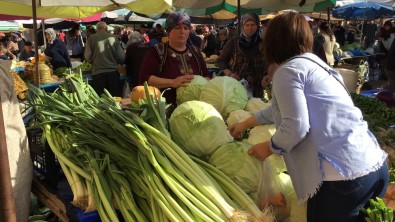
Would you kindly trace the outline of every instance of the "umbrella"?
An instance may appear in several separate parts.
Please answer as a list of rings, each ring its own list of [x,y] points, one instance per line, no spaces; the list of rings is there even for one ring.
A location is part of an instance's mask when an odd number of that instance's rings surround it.
[[[281,0],[283,1],[275,0],[240,0],[240,8],[238,8],[238,0],[178,0],[173,2],[173,8],[168,11],[182,11],[193,16],[209,16],[215,19],[231,19],[236,17],[239,11],[241,15],[250,11],[259,15],[267,14],[273,12],[289,9],[301,12],[308,12],[319,11],[335,6],[336,0],[306,0],[304,4],[301,7],[301,1],[295,0]]]
[[[332,10],[332,13],[333,17],[340,18],[348,20],[373,20],[379,18],[386,18],[395,15],[395,11],[392,7],[372,2],[358,2],[360,3],[355,3],[346,5]]]
[[[41,0],[39,5],[36,5],[37,17],[50,18],[84,18],[99,12],[110,11],[123,8],[127,8],[136,12],[147,14],[151,14],[160,13],[169,8],[170,8],[169,0],[102,0],[98,1],[86,0],[70,0],[66,1],[62,0]],[[1,10],[1,14],[24,16],[32,16],[32,0],[0,0]]]
[[[337,6],[341,7],[346,5],[361,2],[372,2],[384,5],[395,7],[395,1],[393,0],[337,0],[336,5]]]
[[[125,15],[120,15],[115,18],[114,22],[120,24],[145,24],[149,23],[152,24],[156,21],[154,19],[147,17],[138,15],[130,11],[131,12]]]

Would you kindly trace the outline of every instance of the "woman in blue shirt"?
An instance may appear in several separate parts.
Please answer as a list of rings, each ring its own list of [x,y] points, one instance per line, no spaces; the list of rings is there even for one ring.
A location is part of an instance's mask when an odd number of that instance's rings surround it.
[[[343,222],[364,221],[364,216],[358,211],[362,207],[366,207],[370,198],[382,197],[386,189],[389,180],[388,169],[385,162],[387,155],[379,146],[376,139],[369,130],[360,110],[354,105],[340,75],[312,53],[313,43],[313,35],[308,23],[302,14],[288,13],[276,17],[270,22],[264,38],[263,49],[265,57],[270,65],[269,72],[273,72],[272,93],[272,105],[266,109],[258,111],[254,116],[229,128],[230,132],[234,137],[239,138],[242,132],[250,127],[261,124],[275,123],[277,129],[270,141],[255,145],[248,152],[262,161],[273,153],[277,153],[283,156],[299,201],[307,201],[307,222]]]

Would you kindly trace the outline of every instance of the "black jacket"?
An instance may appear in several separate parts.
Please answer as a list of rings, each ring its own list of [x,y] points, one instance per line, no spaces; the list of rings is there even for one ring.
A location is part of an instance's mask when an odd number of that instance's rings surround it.
[[[57,68],[64,67],[71,67],[71,63],[69,54],[65,44],[61,40],[57,39],[55,39],[52,44],[48,43],[46,48],[45,51],[45,55],[51,58],[51,65],[53,66],[53,70],[56,70]]]

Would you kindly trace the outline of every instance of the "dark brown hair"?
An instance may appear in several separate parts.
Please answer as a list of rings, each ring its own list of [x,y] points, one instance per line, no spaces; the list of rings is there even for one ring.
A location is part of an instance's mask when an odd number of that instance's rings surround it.
[[[274,18],[270,21],[264,36],[263,47],[263,52],[268,64],[275,63],[281,64],[294,56],[302,54],[308,52],[312,52],[313,44],[313,34],[309,25],[307,21],[303,15],[297,13],[292,12],[280,15],[279,15]]]

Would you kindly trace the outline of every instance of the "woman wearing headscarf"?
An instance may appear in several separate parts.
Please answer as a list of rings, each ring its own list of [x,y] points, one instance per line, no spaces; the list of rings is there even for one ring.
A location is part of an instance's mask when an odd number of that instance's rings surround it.
[[[259,35],[259,28],[260,24],[259,17],[253,13],[247,13],[242,16],[240,24],[242,25],[240,36],[234,37],[227,42],[222,51],[222,52],[217,61],[219,69],[222,70],[224,75],[233,77],[238,80],[244,79],[248,82],[250,94],[251,92],[253,97],[263,97],[263,89],[261,81],[265,74],[265,64],[262,49],[262,40]]]
[[[217,53],[219,56],[222,51],[224,47],[228,41],[228,39],[229,35],[228,30],[227,28],[222,28],[224,29],[219,30],[218,37],[219,40],[217,46]]]
[[[139,79],[139,83],[142,84],[147,81],[149,85],[154,86],[162,90],[169,88],[172,88],[170,90],[166,90],[163,95],[166,99],[166,102],[170,104],[176,105],[176,88],[186,85],[192,81],[195,75],[199,75],[210,78],[212,78],[208,71],[202,56],[198,49],[191,44],[187,44],[191,30],[191,21],[189,15],[184,13],[176,12],[169,15],[166,21],[168,37],[169,41],[165,44],[161,43],[156,45],[149,50],[146,55],[142,64]]]
[[[65,43],[58,39],[55,31],[51,28],[47,28],[45,31],[45,36],[48,42],[47,46],[44,52],[46,56],[50,57],[51,59],[50,61],[52,66],[54,71],[55,69],[62,67],[71,67],[71,63],[69,54],[67,49]]]

